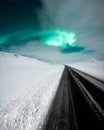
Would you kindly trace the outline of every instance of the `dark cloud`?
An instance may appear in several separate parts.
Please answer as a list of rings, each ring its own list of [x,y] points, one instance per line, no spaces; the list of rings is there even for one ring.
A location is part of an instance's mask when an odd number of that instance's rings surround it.
[[[61,50],[62,53],[75,53],[76,52],[77,53],[82,51],[86,48],[85,47],[77,46],[69,46],[68,48],[64,49]]]
[[[33,29],[34,27],[34,31],[35,30],[40,28],[40,22],[38,17],[39,13],[39,11],[42,7],[43,9],[43,4],[41,0],[18,0],[20,1],[16,0],[0,0],[0,33],[1,35],[5,34],[4,35],[8,33],[15,32],[23,30]]]

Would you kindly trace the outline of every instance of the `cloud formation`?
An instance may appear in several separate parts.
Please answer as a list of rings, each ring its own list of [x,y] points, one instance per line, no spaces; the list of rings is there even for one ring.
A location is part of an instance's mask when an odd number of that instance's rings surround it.
[[[26,34],[26,31],[22,32],[24,33],[16,34],[15,36],[11,33],[10,38],[6,37],[6,41],[1,45],[0,46],[0,50],[3,51],[15,52],[24,55],[36,58],[42,60],[52,62],[62,63],[75,61],[82,60],[94,57],[101,57],[101,59],[103,59],[104,53],[104,15],[103,16],[104,8],[104,0],[20,0],[14,0],[16,1],[10,0],[11,2],[5,4],[6,0],[3,0],[5,1],[0,3],[2,3],[2,6],[4,2],[5,8],[1,9],[2,11],[0,18],[2,19],[0,24],[1,30],[6,30],[10,31],[10,29],[14,28],[18,28],[18,32],[22,30],[24,28],[28,30]],[[48,29],[56,27],[76,33],[76,39],[77,37],[76,44],[77,46],[64,49],[46,46],[46,45],[39,42],[37,37],[37,42],[34,37],[33,32],[35,32],[38,30],[44,30]],[[6,22],[8,18],[8,23],[4,24],[4,16]],[[4,29],[2,28],[5,26],[7,27]],[[5,11],[8,12],[6,15]],[[14,6],[13,8],[13,4],[14,2]],[[8,4],[8,8],[5,7],[7,7]],[[18,23],[15,22],[18,21]],[[12,20],[13,17],[13,22]],[[9,26],[14,26],[12,27]]]

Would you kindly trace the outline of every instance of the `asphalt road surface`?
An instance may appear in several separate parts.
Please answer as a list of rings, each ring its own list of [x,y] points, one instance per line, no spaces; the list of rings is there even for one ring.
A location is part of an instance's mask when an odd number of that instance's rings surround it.
[[[50,110],[47,116],[47,118],[43,125],[42,130],[104,130],[104,82],[93,77],[80,71],[70,67],[66,66],[65,67],[59,86],[55,97],[50,108]]]

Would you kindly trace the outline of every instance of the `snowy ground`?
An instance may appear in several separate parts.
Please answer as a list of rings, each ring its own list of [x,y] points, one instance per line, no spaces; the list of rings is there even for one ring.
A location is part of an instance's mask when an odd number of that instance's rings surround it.
[[[5,93],[1,93],[3,94],[8,93],[10,94],[10,92],[8,92],[13,90],[10,88],[11,90],[7,87],[14,84],[14,88],[18,86],[17,91],[19,89],[21,90],[21,88],[25,81],[26,87],[30,82],[30,85],[21,92],[17,92],[19,93],[14,96],[13,94],[9,95],[14,98],[12,98],[1,105],[0,112],[0,130],[39,130],[41,127],[45,118],[46,118],[48,110],[56,92],[60,80],[64,69],[64,66],[52,66],[48,64],[38,61],[26,58],[19,56],[15,56],[12,54],[5,54],[1,53],[1,58],[0,58],[2,65],[1,63],[2,71],[2,75],[1,75],[3,82],[0,86],[0,88],[2,84],[4,88],[5,86]],[[24,78],[33,78],[31,80],[27,80]],[[23,82],[21,76],[23,76],[24,77]],[[47,70],[43,69],[47,66]],[[41,74],[37,71],[39,70],[41,72],[42,70]],[[16,79],[15,74],[18,74]],[[40,74],[42,77],[43,74],[43,79],[41,76],[40,80]],[[39,80],[35,81],[38,77]],[[9,78],[10,79],[5,78],[5,76]],[[28,74],[28,77],[25,76]],[[31,83],[32,80],[33,80],[33,82]],[[32,72],[35,71],[35,73]],[[7,73],[8,75],[5,74]],[[13,83],[10,82],[15,82]]]
[[[20,56],[16,54],[13,54],[3,53],[1,51],[0,56],[0,101],[2,105],[1,104],[0,113],[0,130],[38,130],[40,129],[47,114],[50,105],[54,97],[64,69],[64,65],[53,65],[46,63],[33,59]],[[104,75],[103,71],[104,65],[104,61],[90,60],[88,61],[70,64],[69,65],[87,73],[88,73],[100,79],[104,80]],[[7,100],[6,102],[6,98],[10,98]]]
[[[4,102],[7,98],[10,98],[14,96],[18,93],[23,90],[27,87],[32,85],[36,81],[40,79],[46,75],[50,72],[59,67],[60,66],[54,65],[53,65],[39,61],[34,59],[28,58],[15,54],[10,53],[6,53],[0,52],[0,104]]]
[[[47,113],[50,105],[53,99],[55,94],[58,87],[59,82],[62,75],[63,69],[65,67],[59,67],[59,68],[39,81],[38,81],[33,85],[25,90],[25,91],[15,98],[13,99],[8,103],[1,107],[0,112],[0,129],[3,130],[39,130],[41,127],[45,118],[46,118]]]
[[[68,65],[73,67],[84,72],[89,74],[99,79],[104,81],[104,61],[94,60],[96,59],[90,59],[92,60],[88,60],[81,62],[69,64]]]

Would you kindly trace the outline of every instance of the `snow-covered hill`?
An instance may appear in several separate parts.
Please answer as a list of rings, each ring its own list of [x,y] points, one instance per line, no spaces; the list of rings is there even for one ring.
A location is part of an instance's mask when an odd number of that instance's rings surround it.
[[[39,61],[35,59],[24,57],[17,54],[7,53],[0,52],[0,104],[2,104],[5,100],[14,96],[21,91],[35,83],[35,81],[39,80],[40,79],[52,71],[58,68],[60,66],[58,65],[54,65],[50,64],[40,61]],[[90,74],[102,80],[104,80],[104,75],[103,71],[104,65],[104,61],[99,61],[94,59],[90,59],[92,60],[89,60],[77,63],[68,64],[68,65],[76,68],[82,71]]]
[[[3,104],[1,105],[0,110],[0,130],[36,130],[41,128],[43,121],[45,118],[47,114],[50,105],[53,99],[55,94],[61,77],[64,69],[64,66],[51,65],[43,62],[21,56],[16,54],[0,53],[0,91],[0,98]],[[10,99],[5,102],[3,101],[7,98],[9,98]]]
[[[4,102],[7,98],[10,98],[14,96],[18,93],[23,90],[27,87],[31,86],[36,81],[40,79],[52,71],[58,68],[60,66],[54,65],[53,65],[43,62],[33,59],[21,56],[17,54],[7,53],[0,52],[0,104]]]
[[[64,66],[62,65],[53,65],[46,63],[33,59],[25,57],[15,54],[5,53],[1,52],[0,55],[0,100],[1,104],[0,111],[0,130],[40,130],[42,126],[43,122],[47,115],[48,110],[51,104],[58,87],[64,68]],[[100,79],[104,80],[104,75],[103,71],[104,65],[104,61],[98,61],[93,59],[93,60],[70,64],[69,65],[82,71],[92,75]],[[10,98],[9,99],[5,102],[6,98]]]
[[[54,98],[54,96],[58,87],[58,86],[64,67],[62,66],[50,74],[46,76],[42,79],[38,81],[33,85],[30,87],[29,87],[22,93],[18,96],[11,100],[3,106],[0,109],[0,130],[39,130],[41,127],[45,118],[46,118],[49,107],[51,103]]]
[[[68,65],[82,71],[83,72],[87,73],[99,79],[104,81],[104,61],[100,60],[93,59],[89,60],[88,60],[81,62],[69,64]]]

